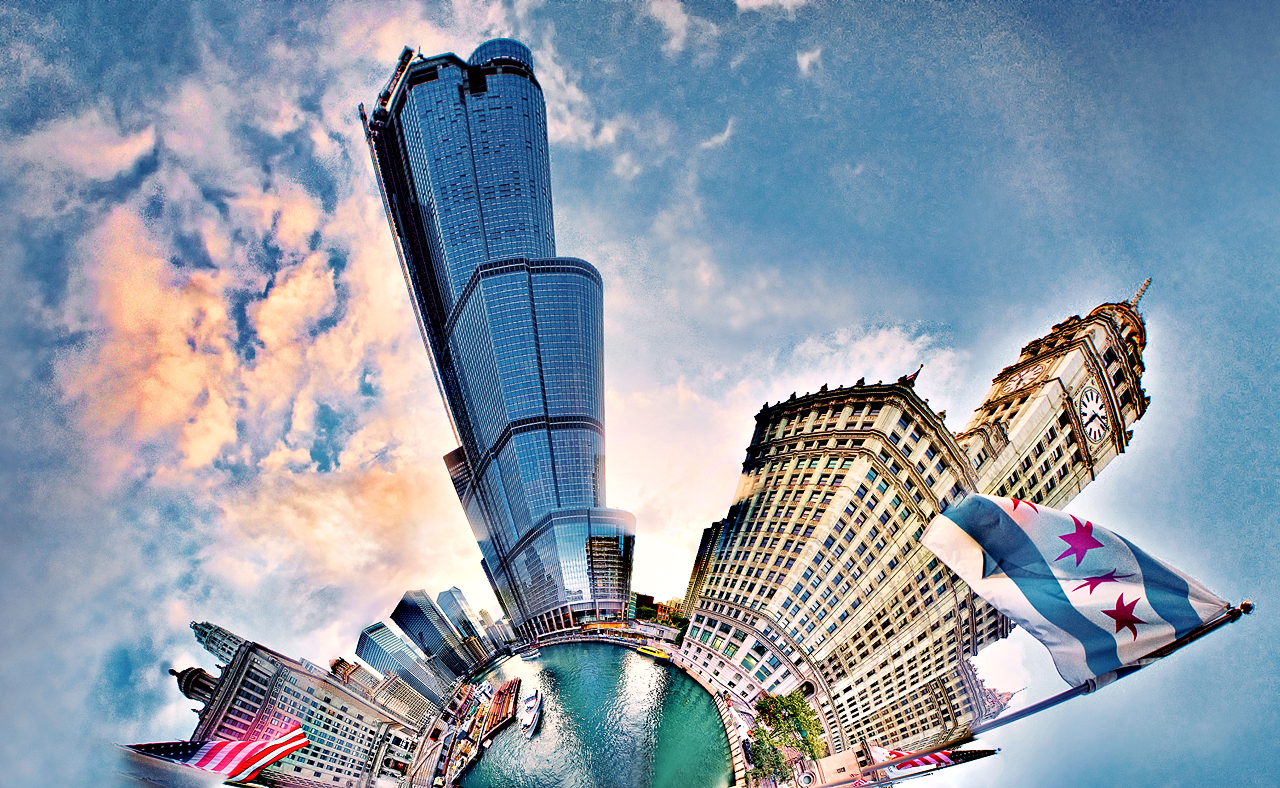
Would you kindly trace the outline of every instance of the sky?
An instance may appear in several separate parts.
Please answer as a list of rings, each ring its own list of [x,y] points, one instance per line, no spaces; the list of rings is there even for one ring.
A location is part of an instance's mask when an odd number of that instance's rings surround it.
[[[167,669],[214,665],[187,626],[207,619],[284,653],[321,662],[352,653],[360,629],[387,616],[405,589],[461,587],[475,608],[497,609],[441,458],[455,446],[397,263],[356,110],[381,90],[402,47],[464,55],[489,37],[514,36],[531,46],[548,105],[558,253],[590,260],[604,276],[609,504],[637,515],[634,589],[664,599],[683,594],[700,530],[726,513],[759,407],[824,385],[895,379],[924,365],[916,388],[959,431],[999,370],[1062,318],[1130,297],[1148,276],[1144,386],[1152,401],[1127,450],[1068,508],[1126,536],[1231,601],[1253,599],[1258,612],[1129,679],[982,739],[1002,754],[933,779],[933,785],[1277,785],[1280,766],[1265,753],[1280,740],[1280,589],[1275,570],[1280,274],[1280,6],[1268,2],[998,3],[652,0],[645,2],[98,2],[0,5],[0,404],[0,687],[0,787],[115,785],[113,744],[187,738],[197,722]],[[978,656],[984,677],[1027,703],[1063,689],[1043,648],[1018,632]]]

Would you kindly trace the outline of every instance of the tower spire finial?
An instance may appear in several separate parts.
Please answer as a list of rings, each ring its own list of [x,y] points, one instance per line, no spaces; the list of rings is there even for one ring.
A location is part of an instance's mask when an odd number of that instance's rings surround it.
[[[1135,309],[1137,308],[1139,302],[1146,291],[1152,280],[1149,276],[1129,302],[1130,306]]]

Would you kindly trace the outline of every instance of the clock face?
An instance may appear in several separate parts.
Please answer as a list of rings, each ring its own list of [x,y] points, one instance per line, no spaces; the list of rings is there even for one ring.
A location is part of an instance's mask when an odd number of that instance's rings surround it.
[[[1001,395],[1009,394],[1029,384],[1039,378],[1046,368],[1045,364],[1038,363],[1017,372],[1004,383],[1000,390]]]
[[[1088,387],[1083,390],[1079,396],[1078,403],[1078,410],[1084,432],[1088,439],[1092,442],[1099,442],[1107,432],[1109,427],[1109,423],[1104,401],[1102,396],[1096,388]]]

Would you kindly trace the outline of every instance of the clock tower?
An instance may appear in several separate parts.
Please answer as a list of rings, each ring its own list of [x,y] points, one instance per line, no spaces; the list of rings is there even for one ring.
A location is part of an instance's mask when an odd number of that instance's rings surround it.
[[[1100,304],[1085,317],[1074,316],[1054,326],[1048,334],[1025,345],[1016,362],[993,378],[991,389],[957,439],[978,476],[977,492],[1018,498],[1061,508],[1089,483],[1112,458],[1125,451],[1132,434],[1129,427],[1143,415],[1149,402],[1141,386],[1146,329],[1137,305],[1150,282],[1149,278],[1130,301]]]

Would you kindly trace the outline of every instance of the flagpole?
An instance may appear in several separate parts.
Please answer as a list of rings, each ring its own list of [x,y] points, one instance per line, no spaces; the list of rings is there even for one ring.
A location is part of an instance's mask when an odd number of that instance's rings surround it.
[[[1097,688],[1095,683],[1091,680],[1018,711],[975,726],[966,731],[964,735],[927,749],[892,760],[873,764],[860,768],[858,774],[841,781],[825,784],[818,788],[834,788],[851,785],[864,774],[891,767],[943,750],[955,748],[974,741],[977,735],[997,728],[1040,712],[1083,694],[1087,694]],[[1117,680],[1133,673],[1148,665],[1169,655],[1212,632],[1253,612],[1254,606],[1252,601],[1241,601],[1240,606],[1231,606],[1214,618],[1175,640],[1147,654],[1130,665],[1128,670],[1117,675]]]
[[[1151,652],[1137,660],[1127,670],[1122,666],[1116,680],[1123,678],[1169,655],[1225,625],[1236,621],[1253,610],[1253,603],[1245,600],[1238,607],[1230,606],[1222,613],[1183,636]],[[1097,688],[1092,680],[1018,711],[975,726],[968,731],[972,736],[995,729],[1040,712],[1083,694],[1087,694]]]
[[[887,786],[903,781],[931,775],[939,771],[962,765],[967,762],[959,761],[951,763],[936,765],[932,768],[922,771],[909,773],[863,783],[859,788],[875,788],[879,786]],[[817,788],[837,788],[841,786],[855,786],[859,777],[855,776],[838,782],[824,784]],[[993,755],[999,752],[998,750],[988,752],[988,755]]]

